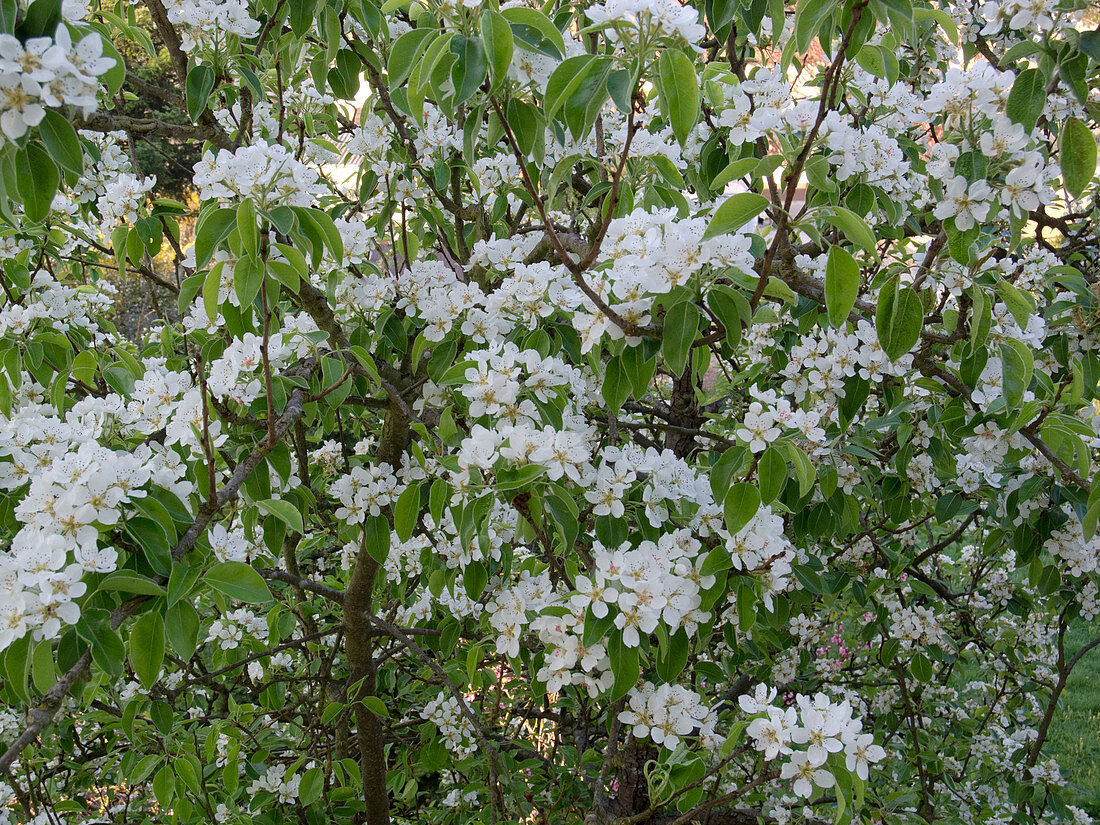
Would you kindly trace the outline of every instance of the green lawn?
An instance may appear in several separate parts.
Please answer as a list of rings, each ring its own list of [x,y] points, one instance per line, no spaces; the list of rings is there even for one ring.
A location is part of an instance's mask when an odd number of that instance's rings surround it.
[[[1058,760],[1064,777],[1073,785],[1079,787],[1088,810],[1094,815],[1100,815],[1100,645],[1087,653],[1074,669],[1063,695],[1062,702],[1051,728],[1050,751]],[[1094,621],[1091,626],[1080,626],[1067,636],[1067,656],[1072,656],[1086,643],[1100,634],[1100,621]]]

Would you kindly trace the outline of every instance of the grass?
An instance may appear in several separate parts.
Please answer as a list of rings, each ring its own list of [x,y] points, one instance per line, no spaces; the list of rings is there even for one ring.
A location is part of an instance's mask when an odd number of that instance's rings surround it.
[[[1071,785],[1079,789],[1086,808],[1093,816],[1100,815],[1100,645],[1087,653],[1074,668],[1062,697],[1062,704],[1053,720],[1048,751],[1057,759],[1063,775]],[[1072,656],[1086,643],[1100,635],[1100,621],[1095,621],[1090,625],[1080,625],[1067,635],[1067,656]]]

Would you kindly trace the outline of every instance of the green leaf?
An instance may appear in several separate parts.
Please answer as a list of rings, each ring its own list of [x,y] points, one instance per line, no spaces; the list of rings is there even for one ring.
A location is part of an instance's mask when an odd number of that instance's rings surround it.
[[[283,261],[273,260],[267,260],[266,265],[268,270],[277,281],[288,288],[293,293],[298,294],[301,282],[301,276],[296,267]]]
[[[699,115],[700,107],[700,87],[694,64],[683,52],[675,49],[664,49],[658,62],[657,79],[660,91],[662,107],[680,144],[684,145]]]
[[[22,40],[32,37],[47,36],[52,36],[62,17],[62,0],[35,0],[29,4],[24,17],[16,33]]]
[[[732,347],[737,347],[741,341],[743,325],[746,329],[751,322],[752,314],[748,299],[736,289],[722,285],[716,285],[711,287],[706,299],[708,305],[724,326],[727,340]]]
[[[512,6],[501,11],[502,16],[510,23],[516,36],[521,36],[524,41],[551,57],[562,58],[566,53],[564,39],[560,31],[544,13],[535,9],[519,6]]]
[[[191,658],[197,646],[200,621],[196,609],[188,602],[182,601],[169,608],[166,614],[165,629],[167,640],[173,650],[180,658],[187,660]]]
[[[761,504],[761,497],[760,492],[756,485],[742,482],[731,485],[724,501],[724,512],[727,530],[731,534],[736,534],[753,518]]]
[[[499,470],[496,475],[496,480],[492,486],[498,492],[508,492],[521,489],[545,474],[547,469],[544,465],[528,464],[513,468],[509,467]]]
[[[270,590],[260,575],[249,564],[233,561],[227,561],[215,565],[206,574],[204,578],[207,584],[231,598],[248,603],[264,603],[270,601],[272,597]]]
[[[1085,518],[1082,521],[1083,533],[1086,541],[1090,541],[1095,536],[1097,528],[1098,520],[1100,520],[1100,500],[1090,504],[1086,512]]]
[[[684,669],[686,665],[690,648],[690,644],[685,630],[681,628],[670,637],[667,644],[661,652],[657,660],[657,672],[662,681],[671,684]]]
[[[396,40],[391,48],[389,60],[387,64],[388,81],[391,89],[398,87],[407,79],[417,60],[427,47],[429,40],[439,35],[439,30],[429,27],[410,30]]]
[[[238,232],[244,251],[250,256],[259,256],[259,225],[255,205],[251,198],[246,198],[237,206],[236,219]]]
[[[482,15],[480,25],[481,36],[488,59],[490,75],[492,82],[492,91],[498,90],[507,76],[507,71],[511,64],[514,48],[514,39],[512,30],[506,18],[498,12],[491,10],[485,10]]]
[[[798,52],[806,52],[815,37],[819,35],[823,24],[837,7],[834,0],[800,0],[797,4],[794,25],[795,42]]]
[[[364,523],[364,539],[366,548],[371,557],[379,564],[384,564],[390,549],[390,528],[385,516],[368,516]]]
[[[90,350],[83,350],[76,355],[71,366],[70,371],[73,377],[82,382],[90,386],[94,384],[95,376],[98,366],[94,353]]]
[[[324,773],[322,767],[313,767],[305,772],[298,787],[298,802],[305,807],[319,800],[324,789]],[[368,699],[377,699],[377,697],[364,697]]]
[[[769,504],[776,499],[786,483],[787,477],[787,464],[778,447],[771,446],[761,456],[757,470],[758,481],[762,504]]]
[[[834,327],[841,327],[846,321],[855,304],[859,290],[860,274],[859,267],[853,256],[842,247],[833,245],[830,249],[826,267],[825,290],[825,300],[830,324]]]
[[[378,696],[364,696],[361,700],[371,713],[376,716],[382,718],[388,718],[390,714],[383,701]]]
[[[210,324],[215,324],[218,318],[220,305],[219,301],[220,293],[221,276],[224,267],[221,261],[206,274],[202,289],[203,304],[205,313]]]
[[[32,657],[30,632],[15,640],[0,654],[3,658],[3,673],[5,680],[5,686],[9,688],[20,698],[29,703],[31,699],[27,684],[31,669]]]
[[[799,497],[805,496],[810,490],[816,477],[816,469],[805,452],[793,443],[789,442],[782,442],[781,447],[792,467],[799,485]]]
[[[236,210],[231,208],[217,208],[205,210],[201,213],[196,225],[195,240],[196,270],[204,268],[211,258],[218,245],[227,237],[236,225]]]
[[[631,383],[621,357],[614,357],[607,363],[601,391],[610,412],[617,412],[629,396],[631,392]]]
[[[922,682],[930,682],[934,675],[934,669],[931,661],[921,652],[917,652],[913,657],[909,664],[909,671],[916,679]]]
[[[875,322],[881,346],[891,360],[897,360],[910,351],[919,339],[923,320],[923,308],[919,295],[910,287],[901,285],[896,277],[880,289]]]
[[[48,214],[60,182],[60,175],[56,164],[44,148],[39,144],[31,142],[27,144],[19,153],[17,159],[17,189],[23,201],[25,215],[30,222],[37,223],[43,221]]]
[[[456,35],[450,41],[450,50],[459,57],[452,68],[451,76],[455,91],[455,104],[462,103],[474,94],[483,82],[487,69],[486,53],[481,39]]]
[[[856,63],[873,76],[881,78],[886,78],[886,61],[884,56],[882,47],[871,45],[864,45],[855,56]]]
[[[159,584],[151,579],[136,573],[121,570],[110,574],[101,581],[98,588],[101,591],[116,591],[153,596],[165,596],[165,589]]]
[[[170,808],[175,795],[175,773],[172,767],[165,765],[155,774],[152,784],[155,799],[162,809]]]
[[[731,569],[733,565],[731,554],[724,545],[720,544],[709,551],[700,569],[700,574],[704,576],[713,575],[721,571]]]
[[[93,659],[100,668],[115,677],[121,676],[124,670],[123,665],[126,653],[121,637],[111,626],[108,611],[101,609],[86,610],[77,625],[77,630],[80,635],[91,643]]]
[[[129,659],[135,674],[145,689],[149,691],[156,682],[160,672],[165,652],[165,633],[164,622],[159,612],[149,612],[139,617],[131,629],[129,639],[130,648]]]
[[[300,535],[305,534],[303,518],[297,507],[289,501],[274,499],[256,501],[257,506],[263,511],[275,516],[288,526],[292,530]]]
[[[625,373],[629,380],[630,392],[637,399],[641,399],[647,391],[656,369],[657,361],[655,354],[647,356],[647,347],[643,345],[625,347],[620,356]]]
[[[614,677],[614,683],[607,701],[613,702],[627,694],[636,684],[640,674],[639,655],[639,647],[629,647],[624,644],[621,632],[616,632],[609,639],[608,650],[611,667]]]
[[[1073,197],[1078,198],[1082,195],[1093,178],[1097,165],[1097,143],[1087,125],[1075,117],[1069,117],[1063,127],[1060,144],[1059,163],[1062,171],[1065,188]]]
[[[171,556],[171,548],[163,528],[153,520],[141,517],[130,517],[125,523],[125,528],[145,552],[147,559],[155,572],[164,575],[170,575],[172,563]]]
[[[411,537],[415,528],[419,514],[420,504],[420,485],[412,482],[402,493],[394,506],[394,527],[399,540],[403,542],[408,541]]]
[[[829,223],[841,230],[850,242],[877,258],[875,235],[865,220],[851,210],[843,207],[835,206],[829,206],[820,210],[819,215]]]
[[[1100,63],[1100,27],[1094,30],[1082,32],[1080,37],[1079,46],[1080,50],[1089,56],[1095,63]]]
[[[581,82],[563,102],[561,115],[574,139],[578,141],[588,133],[594,124],[601,108],[608,95],[607,82],[613,67],[612,59],[605,57],[596,57],[590,71],[586,72]]]
[[[49,153],[62,168],[79,175],[83,170],[83,152],[76,131],[66,118],[52,110],[47,110],[43,119],[39,126],[39,133]]]
[[[233,268],[234,291],[242,308],[250,306],[256,298],[263,283],[265,274],[262,264],[259,259],[251,255],[245,255],[238,259]]]
[[[711,191],[719,192],[724,189],[726,185],[732,181],[745,177],[754,171],[761,161],[755,157],[749,157],[732,161],[710,182]]]
[[[360,72],[364,63],[357,54],[350,49],[342,49],[336,54],[335,65],[330,71],[327,78],[329,86],[336,97],[347,100],[354,99],[360,87]]]
[[[182,562],[177,562],[173,565],[168,585],[167,604],[169,608],[177,603],[192,591],[202,574],[201,566],[197,565],[193,566]]]
[[[1031,349],[1018,340],[1008,338],[1001,346],[1002,372],[1002,390],[1007,408],[1011,411],[1018,411],[1023,403],[1025,393],[1031,382],[1034,366],[1034,357]]]
[[[293,207],[294,211],[298,217],[300,225],[307,222],[311,224],[319,232],[325,246],[329,248],[334,260],[338,263],[343,260],[343,244],[342,237],[333,220],[327,213],[318,209],[303,207]]]
[[[1026,329],[1031,317],[1035,313],[1035,308],[1026,292],[1016,287],[1005,280],[999,279],[996,284],[997,291],[1008,308],[1021,329]]]
[[[49,639],[43,639],[34,647],[31,660],[31,675],[33,684],[40,692],[44,693],[52,687],[57,682],[57,670],[55,665],[52,645]]]
[[[173,767],[175,774],[187,789],[197,796],[202,795],[202,787],[199,780],[200,768],[197,759],[193,755],[185,754],[173,760]]]
[[[463,572],[463,586],[468,597],[472,600],[476,601],[483,593],[488,580],[488,575],[485,567],[480,561],[471,561],[467,565]]]
[[[203,64],[194,65],[188,72],[186,79],[186,105],[189,117],[192,123],[197,123],[201,115],[206,108],[211,93],[215,84],[215,72],[209,65]]]
[[[673,306],[665,315],[662,336],[662,353],[669,369],[673,375],[680,376],[684,370],[691,352],[691,348],[699,328],[699,312],[693,301],[682,301]]]
[[[704,239],[724,234],[734,234],[751,221],[765,209],[769,203],[767,199],[761,195],[753,193],[739,193],[728,198],[716,209],[704,234]]]
[[[1024,126],[1029,132],[1034,129],[1045,105],[1046,95],[1044,75],[1036,68],[1022,70],[1017,76],[1009,93],[1006,105],[1006,114],[1011,120]]]
[[[543,101],[543,108],[547,119],[552,118],[563,104],[580,86],[589,73],[597,66],[595,55],[583,54],[568,58],[558,65],[551,75],[549,79]]]

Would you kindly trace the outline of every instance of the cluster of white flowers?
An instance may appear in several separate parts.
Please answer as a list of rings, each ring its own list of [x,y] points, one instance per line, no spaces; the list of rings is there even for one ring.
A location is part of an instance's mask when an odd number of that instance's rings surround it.
[[[601,256],[611,261],[611,266],[600,271],[598,280],[593,287],[623,320],[642,326],[650,323],[655,298],[685,284],[705,267],[717,269],[734,268],[746,273],[752,272],[753,260],[747,235],[727,234],[703,239],[709,220],[704,217],[680,219],[675,209],[662,209],[649,212],[637,211],[611,222],[601,248]],[[613,339],[624,337],[622,330],[582,294],[579,300],[585,311],[574,313],[573,323],[582,339],[582,352],[590,351],[606,332]]]
[[[836,703],[821,692],[812,697],[799,694],[795,698],[795,707],[779,708],[774,703],[778,695],[775,689],[760,684],[752,695],[743,695],[738,699],[741,710],[753,717],[746,731],[756,748],[768,762],[784,757],[780,775],[782,779],[793,780],[793,792],[801,797],[810,798],[815,788],[831,788],[836,784],[835,768],[827,765],[831,755],[843,753],[847,771],[866,781],[870,765],[886,758],[886,751],[874,742],[873,736],[862,732],[862,724],[858,718],[854,718],[852,705],[847,699]]]
[[[0,825],[7,825],[14,822],[12,815],[7,802],[16,798],[14,790],[7,783],[0,781],[0,799],[6,803],[0,809]]]
[[[823,422],[837,423],[839,419],[838,401],[846,396],[845,380],[856,376],[879,384],[888,376],[903,377],[912,371],[912,355],[906,354],[892,362],[882,348],[874,324],[861,319],[852,333],[842,328],[820,327],[811,330],[789,350],[789,360],[781,373],[785,379],[781,390],[797,399],[806,399]],[[816,423],[809,430],[816,430]],[[824,257],[819,263],[824,266]]]
[[[199,189],[199,198],[253,199],[259,208],[272,208],[278,205],[310,207],[316,196],[326,191],[316,171],[300,161],[281,144],[271,144],[260,140],[250,145],[243,146],[234,151],[222,149],[215,155],[208,152],[195,166],[193,182]]]
[[[1026,449],[1027,443],[1025,438],[1017,432],[1007,434],[993,422],[987,422],[978,426],[973,437],[962,439],[960,452],[957,461],[957,482],[960,488],[967,492],[973,492],[983,485],[999,486],[1003,476],[998,470],[1009,451],[1015,449]]]
[[[33,276],[30,287],[22,303],[8,302],[0,311],[0,334],[9,333],[20,337],[29,335],[38,321],[60,332],[65,332],[72,328],[87,329],[96,327],[91,318],[112,305],[110,290],[90,290],[68,285],[57,280],[43,269]]]
[[[490,416],[499,420],[493,430],[476,424],[462,443],[458,456],[459,472],[454,474],[453,483],[462,487],[468,486],[472,469],[492,470],[500,458],[517,465],[538,464],[547,467],[547,475],[552,481],[566,477],[578,483],[592,475],[590,442],[595,432],[578,412],[593,391],[583,373],[555,356],[544,357],[534,350],[522,350],[509,342],[502,347],[492,346],[471,354],[472,365],[466,370],[466,383],[461,386],[461,392],[468,402],[470,417]],[[537,404],[545,404],[567,394],[570,407],[559,426],[537,427],[542,417]]]
[[[92,144],[98,157],[92,162],[86,162],[82,174],[69,189],[69,195],[75,200],[81,203],[87,203],[99,200],[107,190],[108,185],[121,176],[133,174],[132,162],[125,145],[127,139],[125,132],[117,131],[102,133],[82,130],[79,134],[82,139]]]
[[[786,398],[779,398],[774,391],[760,391],[753,386],[750,391],[755,400],[750,403],[735,434],[739,440],[745,442],[753,453],[760,453],[784,434],[784,430],[796,430],[801,437],[815,445],[822,445],[825,441],[825,432],[821,426],[821,413],[814,409],[802,410],[792,406]]]
[[[286,776],[287,766],[282,764],[276,764],[268,766],[263,776],[253,781],[248,789],[248,795],[253,796],[257,793],[266,791],[274,794],[280,804],[293,804],[298,797],[302,774],[314,764],[308,763],[302,766],[301,771],[288,778]]]
[[[372,259],[376,233],[375,229],[366,225],[362,220],[341,218],[333,221],[340,234],[344,253],[344,263],[350,263],[356,265],[361,265]]]
[[[430,260],[418,260],[401,272],[394,287],[398,295],[398,307],[414,309],[426,325],[423,334],[427,340],[435,342],[442,341],[465,309],[483,301],[483,293],[476,284],[460,282],[451,268],[444,261]],[[388,288],[371,287],[375,291],[384,295]]]
[[[24,42],[9,34],[0,34],[0,131],[8,140],[16,140],[42,121],[47,107],[76,106],[88,117],[97,107],[98,78],[116,65],[113,58],[103,56],[103,42],[98,32],[88,32],[75,42],[66,25],[60,25],[52,37],[33,37]]]
[[[139,207],[143,204],[148,193],[156,184],[156,176],[140,178],[130,173],[120,173],[105,184],[103,193],[98,200],[97,206],[101,216],[103,226],[109,228],[118,223],[137,221]]]
[[[165,5],[169,21],[177,26],[181,36],[181,48],[186,52],[202,46],[215,46],[224,41],[227,35],[235,35],[242,38],[253,38],[259,33],[260,23],[250,16],[247,0],[168,0]]]
[[[208,540],[215,557],[220,561],[231,561],[248,562],[260,552],[262,545],[248,539],[242,526],[238,525],[228,529],[223,524],[216,524],[208,530]]]
[[[254,613],[246,608],[239,608],[228,613],[223,617],[213,621],[208,630],[207,641],[216,641],[221,650],[233,650],[240,646],[248,640],[253,638],[266,639],[267,635],[267,622],[265,618]]]
[[[620,25],[637,30],[651,36],[655,33],[668,37],[679,38],[693,45],[706,34],[706,28],[698,22],[698,13],[693,7],[681,5],[673,0],[607,0],[602,3],[591,6],[584,12],[593,23],[606,25],[610,27]],[[617,42],[620,37],[613,31],[608,31],[608,37]]]
[[[697,731],[701,737],[713,740],[717,716],[704,704],[700,695],[678,684],[666,684],[656,685],[647,681],[628,692],[628,707],[618,714],[619,721],[632,727],[635,738],[650,738],[654,743],[670,750],[675,750],[685,736]]]
[[[777,565],[782,565],[793,557],[793,547],[785,535],[782,517],[775,513],[770,506],[765,505],[759,508],[750,520],[735,534],[728,536],[725,547],[729,551],[735,569],[752,570],[761,565],[769,565],[775,571]],[[790,571],[789,565],[782,568],[786,573]]]
[[[941,619],[929,605],[917,603],[911,592],[907,601],[903,603],[901,594],[895,592],[886,592],[881,600],[889,615],[891,637],[898,640],[905,651],[928,645],[945,645],[949,643]],[[886,577],[886,572],[880,570],[875,573]]]
[[[464,808],[475,807],[478,802],[478,795],[476,791],[464,791],[456,788],[448,791],[441,801],[441,805],[448,808]],[[0,825],[4,825],[1,821]]]
[[[83,400],[61,419],[53,408],[31,400],[13,411],[11,418],[0,417],[0,488],[11,491],[25,489],[14,512],[22,526],[0,558],[4,596],[0,600],[0,650],[33,629],[36,638],[55,638],[63,624],[73,624],[81,614],[75,600],[87,591],[81,577],[87,572],[108,573],[115,569],[118,554],[114,547],[100,545],[100,530],[120,523],[125,505],[146,495],[149,484],[171,487],[180,482],[183,472],[174,453],[146,445],[134,450],[112,450],[97,441],[111,431],[123,413],[121,397]]]
[[[1091,580],[1085,583],[1080,595],[1080,609],[1082,618],[1088,621],[1093,621],[1100,613],[1100,588]]]
[[[339,500],[341,505],[335,514],[338,519],[349,524],[361,524],[367,516],[378,516],[382,509],[395,501],[404,489],[404,485],[398,479],[389,464],[380,464],[353,467],[351,472],[336,479],[329,487],[330,494]]]
[[[1053,555],[1061,559],[1067,564],[1070,575],[1079,576],[1096,571],[1100,566],[1100,534],[1094,535],[1091,540],[1086,541],[1081,521],[1074,509],[1068,505],[1064,505],[1061,509],[1066,518],[1065,524],[1053,531],[1048,539],[1044,543],[1044,548]]]
[[[553,693],[570,684],[583,685],[594,697],[611,687],[610,665],[604,640],[588,645],[583,644],[584,625],[589,612],[597,619],[613,616],[613,626],[621,631],[624,646],[635,647],[662,622],[674,633],[681,628],[691,637],[700,622],[708,621],[710,614],[701,610],[702,592],[714,586],[715,577],[700,573],[704,556],[699,553],[701,546],[686,528],[673,533],[662,535],[657,542],[645,541],[632,548],[628,543],[612,551],[595,542],[592,549],[594,563],[593,574],[576,576],[574,591],[556,592],[547,573],[539,577],[524,576],[518,585],[498,592],[489,606],[490,622],[497,634],[497,651],[503,654],[517,657],[529,612],[539,615],[529,623],[549,652],[536,677]]]
[[[207,384],[211,393],[246,405],[263,392],[257,373],[262,367],[262,337],[249,333],[232,341],[220,358],[210,366]],[[327,333],[319,332],[311,316],[304,314],[284,316],[282,329],[270,335],[268,342],[268,359],[272,370],[277,370],[299,359],[317,354],[317,344],[327,338]]]
[[[935,216],[942,219],[953,218],[959,231],[965,231],[978,224],[1002,218],[1002,208],[1019,217],[1054,200],[1050,182],[1060,176],[1060,167],[1046,159],[1024,128],[1005,115],[1005,101],[1015,79],[1013,72],[999,72],[982,60],[968,70],[951,69],[943,80],[931,88],[922,106],[923,113],[930,118],[941,117],[947,126],[967,125],[962,134],[977,134],[977,147],[965,138],[957,143],[945,141],[935,145],[927,166],[927,173],[944,188],[934,210]],[[989,162],[983,175],[973,178],[956,169],[956,163],[964,156],[971,157],[976,150]],[[1048,97],[1048,106],[1056,103],[1055,97]]]
[[[421,718],[431,722],[439,729],[445,746],[461,760],[469,756],[477,749],[475,732],[463,713],[458,700],[448,692],[441,692],[436,698],[427,703],[420,713]]]
[[[881,187],[895,203],[904,208],[918,200],[922,183],[912,170],[895,136],[881,124],[872,124],[863,129],[854,128],[837,112],[829,112],[823,127],[826,144],[832,153],[828,159],[836,168],[837,179],[844,182],[857,177],[861,183]]]
[[[1081,11],[1070,8],[1062,8],[1043,0],[989,0],[980,4],[980,18],[985,21],[985,26],[980,30],[983,36],[989,37],[1013,30],[1030,33],[1035,32],[1047,33],[1058,27],[1074,29],[1081,18]]]

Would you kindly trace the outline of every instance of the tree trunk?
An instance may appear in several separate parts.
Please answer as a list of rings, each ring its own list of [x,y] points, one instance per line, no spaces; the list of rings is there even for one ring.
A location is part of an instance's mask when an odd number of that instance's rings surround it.
[[[374,647],[370,617],[374,615],[373,593],[380,566],[364,542],[360,549],[345,597],[343,616],[345,632],[345,646],[349,667],[348,700],[353,705],[356,721],[367,825],[389,825],[389,803],[386,782],[386,765],[381,720],[360,701],[365,697],[377,695],[377,671],[374,660]],[[396,471],[409,438],[409,421],[397,400],[391,400],[384,423],[377,457],[379,462],[390,464]]]
[[[373,657],[373,645],[368,616],[373,612],[372,595],[379,567],[364,544],[360,551],[344,602],[345,649],[348,657],[349,667],[348,700],[353,704],[356,721],[367,825],[389,825],[389,804],[386,783],[386,766],[383,745],[381,722],[360,700],[364,697],[376,695],[376,669]]]

